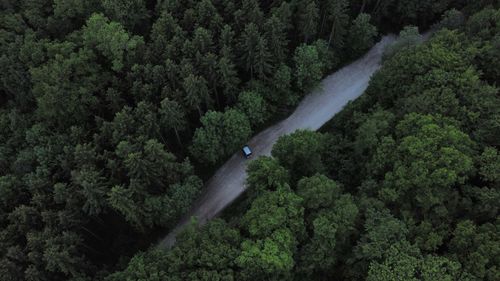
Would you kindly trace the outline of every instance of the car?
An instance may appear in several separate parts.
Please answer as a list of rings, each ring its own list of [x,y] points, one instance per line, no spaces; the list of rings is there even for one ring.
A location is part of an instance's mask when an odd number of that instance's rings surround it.
[[[251,157],[252,153],[252,152],[251,148],[247,145],[245,145],[242,149],[243,154],[247,159]]]

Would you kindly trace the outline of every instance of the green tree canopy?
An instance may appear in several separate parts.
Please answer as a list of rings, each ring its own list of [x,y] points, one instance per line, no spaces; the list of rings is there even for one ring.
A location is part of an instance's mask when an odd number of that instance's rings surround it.
[[[305,45],[301,45],[296,49],[294,57],[295,67],[295,76],[297,80],[297,86],[301,91],[306,92],[311,90],[318,85],[321,79],[323,74],[323,70],[324,66],[322,62],[322,58],[319,57],[318,51],[315,46]]]
[[[322,134],[310,131],[300,130],[288,135],[284,136],[279,139],[273,148],[272,153],[273,157],[277,158],[281,165],[290,171],[293,178],[297,179],[301,175],[310,176],[315,174],[324,170],[322,159],[325,146],[325,140]]]
[[[194,158],[206,163],[215,163],[230,155],[235,152],[247,141],[251,134],[251,127],[247,116],[239,111],[234,109],[230,109],[223,113],[211,111],[207,112],[201,119],[203,127],[196,130],[193,139],[193,143],[190,150]]]

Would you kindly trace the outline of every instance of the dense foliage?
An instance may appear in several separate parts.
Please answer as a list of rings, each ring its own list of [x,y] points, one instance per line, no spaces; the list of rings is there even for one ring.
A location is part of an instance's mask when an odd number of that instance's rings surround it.
[[[399,269],[390,262],[401,251],[417,273],[434,261],[431,250],[457,249],[439,261],[453,269],[461,265],[474,277],[495,279],[495,224],[498,178],[498,122],[496,82],[499,74],[498,10],[483,9],[465,22],[465,18],[496,1],[296,0],[257,1],[253,0],[2,0],[0,9],[0,280],[208,280],[285,279],[342,272],[345,276],[386,270],[388,275]],[[408,24],[428,27],[450,7],[458,8],[447,12],[441,26],[464,30],[443,35],[413,55],[395,51],[386,68],[373,81],[368,95],[339,117],[333,134],[325,135],[302,131],[281,140],[269,158],[259,160],[251,167],[248,206],[241,223],[216,221],[200,231],[191,228],[168,255],[158,250],[136,255],[125,270],[110,276],[113,271],[124,268],[137,249],[145,249],[160,232],[170,229],[198,195],[206,173],[231,155],[256,131],[293,108],[304,94],[313,89],[324,75],[364,53],[373,45],[379,30],[397,29]],[[390,250],[375,245],[380,253],[376,261],[361,255],[377,251],[356,246],[357,257],[348,256],[355,241],[371,241],[361,229],[377,231],[378,221],[388,222],[397,234],[419,233],[421,238],[407,234]],[[472,216],[459,222],[447,218],[439,228],[435,222],[444,218],[462,217],[465,211]],[[435,207],[444,200],[456,208],[450,211]],[[457,254],[464,251],[483,259],[470,265],[471,257]],[[416,194],[422,197],[417,202],[404,201]],[[449,224],[456,234],[442,234]],[[428,162],[430,170],[418,175]],[[368,211],[379,217],[366,219]],[[462,192],[453,186],[471,187]],[[436,182],[440,192],[431,192]],[[422,211],[432,214],[422,219]],[[332,249],[339,253],[332,259]]]
[[[111,275],[107,280],[363,280],[377,281],[398,280],[500,280],[500,223],[498,203],[500,199],[500,155],[499,151],[500,127],[500,94],[496,84],[499,80],[499,49],[494,47],[500,36],[500,10],[487,8],[468,18],[456,10],[446,14],[439,26],[444,27],[425,44],[415,44],[411,27],[403,30],[402,37],[390,50],[383,67],[372,79],[365,95],[349,105],[319,132],[299,131],[279,139],[272,151],[272,157],[262,157],[249,163],[248,192],[231,212],[201,228],[193,225],[180,236],[177,245],[169,251],[154,250],[136,255],[125,270]],[[463,18],[464,22],[457,24],[456,18]]]

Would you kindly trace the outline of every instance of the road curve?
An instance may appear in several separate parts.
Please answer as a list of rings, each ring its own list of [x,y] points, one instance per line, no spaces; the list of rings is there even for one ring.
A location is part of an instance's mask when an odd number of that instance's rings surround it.
[[[380,68],[383,50],[389,44],[395,41],[395,36],[387,35],[361,58],[324,79],[316,90],[304,98],[294,112],[286,119],[259,133],[248,142],[253,152],[253,158],[264,155],[270,155],[273,146],[279,137],[293,132],[299,129],[317,130],[341,110],[348,102],[357,98],[365,91],[374,72]],[[246,167],[250,160],[246,160],[239,151],[234,155],[223,165],[219,169],[207,183],[200,197],[195,203],[192,208],[172,231],[158,245],[163,248],[170,248],[175,242],[175,237],[189,221],[192,216],[197,217],[199,223],[203,224],[214,217],[245,191]]]

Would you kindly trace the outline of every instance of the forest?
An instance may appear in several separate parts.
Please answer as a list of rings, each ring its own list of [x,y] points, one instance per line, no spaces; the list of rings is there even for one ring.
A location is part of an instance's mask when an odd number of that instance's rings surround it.
[[[0,281],[34,281],[289,280],[461,280],[500,281],[500,93],[500,1],[494,0],[9,0],[1,0],[0,19]],[[318,132],[298,131],[277,140],[270,157],[261,157],[249,162],[246,193],[218,218],[199,228],[195,218],[170,251],[154,246],[158,239],[171,230],[192,204],[215,169],[258,132],[289,114],[306,94],[317,87],[322,78],[363,55],[383,34],[400,33],[398,41],[385,51],[382,68],[372,78],[365,94],[350,104]],[[419,31],[434,30],[431,40],[421,44]]]

